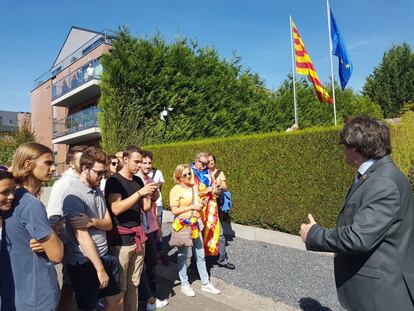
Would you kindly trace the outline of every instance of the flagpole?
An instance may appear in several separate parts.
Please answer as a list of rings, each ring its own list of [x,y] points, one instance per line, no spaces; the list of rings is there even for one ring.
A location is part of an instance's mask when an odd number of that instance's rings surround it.
[[[293,88],[294,104],[294,114],[295,124],[298,125],[297,105],[296,91],[295,80],[295,61],[294,50],[293,37],[292,24],[292,20],[291,15],[289,16],[290,20],[290,29],[291,47],[292,67]]]
[[[329,43],[330,64],[331,75],[332,95],[333,102],[334,116],[334,122],[335,126],[337,125],[336,110],[336,102],[335,95],[334,78],[333,63],[332,46],[331,27],[331,20],[330,11],[329,0],[327,0],[327,11],[328,23]]]

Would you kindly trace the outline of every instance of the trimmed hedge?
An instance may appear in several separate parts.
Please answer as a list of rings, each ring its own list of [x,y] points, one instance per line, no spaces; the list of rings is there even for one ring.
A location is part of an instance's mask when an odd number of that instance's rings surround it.
[[[156,167],[163,171],[166,181],[163,192],[167,207],[169,191],[173,185],[172,175],[177,164],[192,162],[197,152],[206,151],[217,156],[217,166],[225,172],[229,188],[233,194],[234,206],[232,213],[233,220],[237,223],[282,231],[296,234],[301,223],[307,221],[307,214],[311,212],[322,226],[334,227],[345,194],[353,179],[355,172],[345,162],[339,142],[339,128],[315,128],[289,133],[275,133],[245,136],[161,145],[146,146],[145,149],[154,151]],[[404,117],[398,125],[392,127],[394,146],[394,158],[404,172],[408,173],[410,160],[414,158],[414,112]]]

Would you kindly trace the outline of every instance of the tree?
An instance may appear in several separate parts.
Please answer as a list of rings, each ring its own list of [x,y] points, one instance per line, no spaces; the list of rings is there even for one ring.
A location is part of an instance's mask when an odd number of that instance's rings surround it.
[[[296,82],[297,101],[299,125],[301,128],[319,125],[333,125],[334,121],[333,110],[333,105],[325,103],[320,103],[310,82],[304,77],[300,77]],[[373,103],[368,97],[359,95],[349,87],[343,91],[335,81],[336,106],[337,110],[337,119],[339,123],[347,118],[358,115],[363,114],[379,118],[383,117],[381,109],[378,104]],[[293,123],[293,102],[292,77],[290,74],[288,77],[276,91],[277,101],[277,110],[279,114],[278,120],[281,125],[285,126]],[[324,87],[330,91],[329,85]]]
[[[382,60],[379,66],[375,68],[372,74],[367,77],[363,90],[363,94],[371,98],[371,100],[379,104],[384,112],[385,117],[390,118],[398,116],[402,105],[409,102],[414,101],[414,53],[411,47],[406,42],[400,45],[394,46],[389,50],[385,52]]]
[[[127,29],[121,29],[113,42],[112,52],[102,56],[101,61],[104,71],[101,77],[101,91],[99,121],[102,137],[102,146],[108,153],[114,153],[130,145],[144,145],[212,137],[223,137],[231,135],[283,131],[294,123],[292,86],[291,78],[286,79],[276,91],[266,89],[263,81],[257,74],[242,68],[240,58],[235,55],[229,60],[222,59],[213,47],[200,47],[197,42],[187,39],[178,39],[169,44],[159,35],[146,39],[132,37]],[[300,126],[333,125],[332,106],[318,101],[313,88],[305,78],[297,81]],[[377,116],[382,115],[379,106],[349,90],[343,92],[338,89],[338,110],[341,117],[349,116],[361,112]],[[168,123],[161,121],[159,116],[164,107],[170,107],[174,109],[168,116]]]
[[[31,142],[36,141],[35,135],[29,128],[25,123],[24,125],[16,130],[16,132],[0,136],[0,164],[8,166],[11,164],[13,155],[18,146],[26,142]]]
[[[263,111],[269,113],[275,105],[275,98],[270,91],[265,89],[263,81],[255,74],[241,68],[240,58],[234,55],[230,61],[221,59],[216,50],[210,47],[199,47],[197,42],[186,39],[179,39],[168,45],[160,35],[149,39],[133,38],[127,29],[121,29],[113,42],[113,51],[100,59],[105,70],[102,76],[99,122],[102,133],[102,145],[107,152],[114,152],[132,144],[141,145],[155,143],[193,139],[205,137],[219,137],[237,134],[262,132],[269,127],[262,118]],[[169,115],[168,124],[162,122],[158,116],[165,106],[175,109]]]

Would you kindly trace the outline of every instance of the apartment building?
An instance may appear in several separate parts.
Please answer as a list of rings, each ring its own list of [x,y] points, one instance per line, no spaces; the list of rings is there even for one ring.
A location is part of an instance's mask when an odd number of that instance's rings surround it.
[[[97,105],[100,95],[100,78],[103,69],[99,59],[102,55],[109,52],[112,48],[111,42],[114,36],[113,32],[107,31],[98,32],[77,27],[72,27],[69,32],[55,60],[50,69],[36,80],[34,88],[31,92],[32,128],[39,142],[51,148],[54,152],[55,162],[58,166],[58,174],[62,173],[65,168],[65,159],[68,148],[72,146],[81,144],[90,145],[99,145],[100,133],[97,115],[99,110]]]
[[[27,112],[22,112],[8,111],[0,110],[0,133],[8,133],[16,131],[17,129],[22,127],[23,126],[31,127],[31,113]]]

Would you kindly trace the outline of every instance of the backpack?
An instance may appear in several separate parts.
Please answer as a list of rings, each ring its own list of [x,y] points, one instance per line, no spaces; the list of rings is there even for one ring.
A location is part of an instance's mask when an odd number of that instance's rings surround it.
[[[228,212],[233,206],[232,198],[231,193],[230,191],[223,191],[217,198],[217,202],[223,212]]]
[[[221,208],[222,212],[227,212],[233,207],[232,196],[230,191],[222,191],[220,195],[218,196],[217,197],[217,203],[220,208]],[[215,181],[221,173],[221,170],[217,170],[215,175],[214,176]]]

